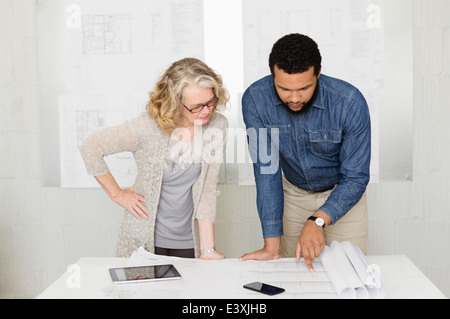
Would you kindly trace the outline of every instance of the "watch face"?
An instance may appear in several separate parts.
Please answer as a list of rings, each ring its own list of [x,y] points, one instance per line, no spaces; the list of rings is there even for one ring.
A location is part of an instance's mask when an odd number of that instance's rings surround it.
[[[316,219],[315,222],[317,225],[321,227],[325,224],[324,219],[323,219],[319,217],[319,218]]]

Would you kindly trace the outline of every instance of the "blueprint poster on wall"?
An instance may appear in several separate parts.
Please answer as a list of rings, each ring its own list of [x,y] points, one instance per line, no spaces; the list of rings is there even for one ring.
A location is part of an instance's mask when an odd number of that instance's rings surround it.
[[[66,0],[65,5],[65,24],[64,33],[60,34],[65,48],[61,75],[65,93],[59,95],[60,174],[62,187],[98,187],[96,181],[87,174],[78,149],[82,141],[89,135],[105,127],[120,124],[144,111],[148,96],[158,78],[172,62],[187,56],[203,57],[203,0],[170,0],[166,1],[148,0]],[[130,152],[106,157],[105,160],[121,187],[133,185],[136,174],[136,167]]]
[[[61,187],[99,187],[95,180],[87,174],[78,149],[81,142],[90,134],[104,127],[119,124],[144,111],[148,96],[158,78],[171,63],[185,57],[198,57],[222,74],[231,96],[232,104],[226,112],[231,129],[228,137],[227,154],[235,154],[224,159],[225,181],[242,185],[254,185],[252,165],[247,155],[245,162],[239,162],[238,146],[245,143],[245,135],[235,135],[236,129],[244,129],[240,107],[240,98],[246,87],[256,80],[269,74],[268,57],[271,49],[276,40],[288,33],[304,33],[317,41],[323,57],[322,73],[340,78],[353,84],[362,91],[369,104],[372,123],[372,148],[371,181],[377,183],[379,174],[379,105],[386,100],[393,101],[396,97],[385,93],[386,38],[390,37],[385,26],[385,3],[381,0],[278,0],[169,0],[165,1],[145,0],[65,0],[58,12],[63,29],[55,33],[62,48],[59,52],[59,67],[55,77],[59,82],[54,90],[58,106],[60,183]],[[131,154],[124,153],[105,158],[121,187],[132,186],[136,173],[135,164]]]

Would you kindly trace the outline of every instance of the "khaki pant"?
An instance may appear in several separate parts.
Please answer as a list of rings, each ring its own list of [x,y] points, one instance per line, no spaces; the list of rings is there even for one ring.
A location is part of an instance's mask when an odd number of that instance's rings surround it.
[[[288,181],[283,174],[284,206],[284,214],[283,221],[284,235],[281,239],[282,249],[281,253],[284,258],[291,257],[295,257],[295,251],[298,239],[308,217],[314,214],[325,202],[332,191],[331,190],[320,193],[312,193],[299,188]],[[366,194],[364,193],[360,201],[342,218],[334,224],[325,227],[325,239],[326,245],[330,245],[332,241],[350,241],[359,247],[365,255],[367,248],[368,225],[367,206]]]

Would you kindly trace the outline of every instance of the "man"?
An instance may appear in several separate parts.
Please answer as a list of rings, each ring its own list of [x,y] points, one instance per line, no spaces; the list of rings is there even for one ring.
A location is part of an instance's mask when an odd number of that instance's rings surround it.
[[[277,41],[273,47],[269,60],[271,75],[263,78],[251,85],[244,94],[242,101],[243,115],[247,128],[261,132],[248,137],[249,148],[254,164],[254,171],[257,193],[257,207],[263,231],[264,246],[261,250],[241,256],[241,260],[253,259],[264,260],[295,256],[299,261],[301,253],[309,270],[313,271],[312,261],[333,241],[352,241],[365,253],[367,242],[367,208],[365,191],[370,178],[369,170],[371,154],[371,132],[369,111],[366,101],[358,89],[343,81],[321,74],[321,56],[317,44],[309,37],[299,34],[290,34]],[[267,164],[258,157],[258,151],[263,145],[267,151],[274,144],[279,155],[279,166],[276,172],[267,173]],[[261,133],[265,127],[267,136]]]

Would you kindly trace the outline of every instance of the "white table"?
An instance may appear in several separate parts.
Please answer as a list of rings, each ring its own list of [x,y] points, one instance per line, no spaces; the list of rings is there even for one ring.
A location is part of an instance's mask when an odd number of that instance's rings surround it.
[[[96,299],[109,298],[102,290],[108,287],[112,284],[108,269],[116,267],[122,267],[126,265],[128,259],[122,258],[81,258],[76,264],[68,267],[68,270],[49,287],[38,296],[39,299]],[[369,262],[380,266],[381,272],[381,277],[386,289],[386,298],[391,299],[446,299],[446,296],[404,255],[396,255],[394,256],[367,256]],[[208,289],[208,298],[223,298],[223,295],[216,295],[218,289]],[[206,282],[198,284],[207,286],[210,283]],[[214,263],[211,263],[212,273],[214,270]],[[157,284],[164,285],[164,281]],[[167,281],[168,286],[171,281]]]

